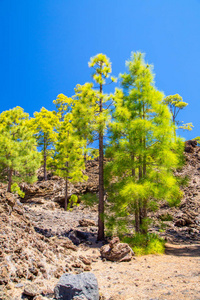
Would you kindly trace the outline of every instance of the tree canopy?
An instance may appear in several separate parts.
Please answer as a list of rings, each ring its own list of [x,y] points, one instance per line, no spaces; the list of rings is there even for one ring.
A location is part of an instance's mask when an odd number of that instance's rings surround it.
[[[36,180],[36,171],[40,165],[40,153],[37,152],[36,145],[36,141],[33,135],[33,132],[30,128],[29,119],[29,115],[20,107],[16,107],[10,110],[5,111],[0,114],[0,154],[1,176],[4,179],[8,178],[8,190],[10,193],[12,183],[17,182],[23,181],[30,182]]]

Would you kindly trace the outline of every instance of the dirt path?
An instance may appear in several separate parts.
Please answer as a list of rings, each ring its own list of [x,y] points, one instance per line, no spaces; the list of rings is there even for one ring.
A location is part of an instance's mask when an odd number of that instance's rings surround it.
[[[93,261],[91,270],[96,276],[98,281],[100,292],[106,299],[121,299],[130,300],[142,299],[155,300],[168,299],[172,300],[182,299],[195,300],[200,299],[200,244],[184,245],[180,245],[166,244],[166,255],[151,255],[140,257],[134,257],[131,262],[117,263],[116,262],[102,261],[100,257],[100,248],[103,244],[95,242],[95,235],[93,234],[90,239],[90,244],[80,245],[77,255],[82,255],[92,257],[97,257],[96,261]],[[94,219],[95,214],[90,214],[88,211],[78,210],[73,213],[68,213],[57,211],[52,212],[48,211],[41,214],[37,209],[29,211],[30,216],[34,220],[35,224],[42,228],[48,228],[54,226],[54,229],[59,227],[65,223],[65,229],[69,228],[69,223],[76,227],[79,219],[85,217]],[[50,227],[51,213],[54,217],[52,225]]]
[[[111,295],[115,299],[135,300],[140,299],[156,300],[167,299],[173,300],[182,299],[194,300],[200,299],[200,245],[180,246],[167,244],[166,255],[151,255],[140,257],[136,257],[130,262],[119,263],[99,260],[92,264],[92,272],[96,275],[101,293],[104,295],[105,299],[110,299]],[[84,251],[84,255],[91,255],[100,249],[87,248],[89,249]],[[79,250],[81,254],[84,250]]]

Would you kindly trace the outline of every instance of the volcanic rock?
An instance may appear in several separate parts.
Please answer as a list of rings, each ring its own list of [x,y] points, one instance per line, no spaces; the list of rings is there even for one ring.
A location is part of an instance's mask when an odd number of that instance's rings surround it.
[[[84,299],[84,297],[88,300],[99,300],[99,293],[97,280],[94,274],[89,272],[87,273],[81,273],[76,275],[72,274],[63,274],[60,279],[54,290],[55,298],[58,299],[63,299],[67,300],[78,299],[77,297],[82,297],[80,299]]]
[[[111,261],[117,261],[122,262],[129,261],[131,260],[134,253],[133,251],[127,243],[120,243],[120,241],[118,237],[114,237],[109,244],[102,246],[100,250],[101,256],[101,257]]]

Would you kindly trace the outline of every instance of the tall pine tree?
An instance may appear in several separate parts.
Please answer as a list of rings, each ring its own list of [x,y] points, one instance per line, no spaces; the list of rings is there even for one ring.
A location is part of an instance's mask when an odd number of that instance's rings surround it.
[[[98,135],[99,149],[99,196],[98,219],[98,235],[97,240],[104,240],[104,169],[104,137],[105,131],[107,127],[107,124],[110,118],[108,106],[109,106],[108,101],[110,100],[108,95],[103,93],[103,85],[107,84],[106,80],[110,77],[110,82],[115,81],[114,77],[111,77],[110,76],[112,70],[111,68],[111,64],[108,58],[103,54],[97,54],[96,56],[91,58],[88,66],[94,69],[93,76],[92,74],[94,80],[98,87],[98,91],[96,91],[95,100],[95,113],[94,117],[95,123],[95,129]]]
[[[134,53],[130,61],[127,61],[128,73],[121,75],[123,90],[117,90],[115,94],[115,111],[113,116],[114,120],[111,124],[111,139],[107,154],[110,160],[107,166],[107,177],[109,182],[108,195],[111,204],[110,225],[114,226],[114,222],[118,220],[122,230],[122,223],[126,221],[129,214],[135,214],[135,230],[138,232],[147,233],[147,211],[149,207],[156,207],[156,201],[162,199],[176,204],[180,200],[181,194],[175,178],[173,175],[173,169],[179,164],[178,157],[175,151],[176,145],[173,134],[174,128],[168,108],[163,102],[164,95],[155,88],[154,81],[154,76],[152,72],[152,66],[145,63],[144,56],[140,53]]]

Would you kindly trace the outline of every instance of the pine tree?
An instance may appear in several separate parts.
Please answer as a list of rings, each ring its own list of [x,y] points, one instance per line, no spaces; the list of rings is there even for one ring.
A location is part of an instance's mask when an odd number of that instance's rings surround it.
[[[96,92],[93,88],[93,83],[86,83],[83,85],[77,85],[75,89],[75,93],[73,106],[72,113],[73,116],[72,121],[73,127],[80,139],[84,140],[83,141],[84,146],[85,144],[84,154],[85,164],[88,157],[95,155],[96,149],[89,146],[97,139],[97,134],[95,128],[96,124],[95,117],[98,110],[98,106],[96,102]]]
[[[8,179],[8,192],[11,192],[12,183],[22,182],[20,181],[33,182],[36,178],[36,171],[39,167],[40,161],[40,153],[37,152],[36,146],[36,141],[30,128],[29,123],[29,115],[20,107],[16,107],[10,110],[5,111],[0,114],[0,155],[1,173],[1,177]]]
[[[174,150],[177,145],[174,140],[173,132],[174,127],[171,121],[171,115],[167,107],[163,102],[164,95],[155,88],[154,83],[154,76],[152,72],[152,66],[146,64],[141,53],[134,53],[130,61],[127,62],[129,72],[121,75],[123,90],[116,90],[115,97],[115,111],[113,116],[114,120],[110,125],[111,131],[111,141],[106,153],[111,160],[107,165],[107,176],[109,184],[108,193],[109,201],[111,202],[110,225],[113,225],[115,221],[120,220],[120,225],[122,230],[123,221],[125,224],[129,214],[135,214],[135,231],[140,232],[147,233],[148,224],[147,213],[148,208],[157,206],[156,200],[163,199],[176,204],[180,200],[181,194],[175,178],[172,171],[179,163],[178,158]]]
[[[166,104],[169,106],[172,117],[172,121],[178,128],[191,131],[194,126],[193,127],[192,123],[188,123],[180,125],[180,123],[177,119],[177,116],[180,111],[188,105],[188,103],[184,102],[182,98],[179,94],[174,94],[176,95],[170,95],[168,96],[163,100],[165,104]],[[176,131],[175,134],[176,136]]]
[[[106,80],[110,77],[111,69],[111,64],[108,58],[103,54],[97,54],[96,56],[91,58],[88,66],[94,68],[93,78],[95,82],[98,86],[98,91],[96,91],[95,100],[95,116],[94,114],[95,122],[95,129],[98,135],[99,147],[99,196],[98,219],[98,235],[97,240],[104,240],[104,176],[103,171],[104,165],[104,141],[103,141],[106,128],[108,122],[110,118],[108,107],[109,96],[103,93],[103,87],[106,83]],[[111,82],[115,81],[114,77],[111,77]]]
[[[44,176],[44,180],[47,180],[47,160],[52,154],[53,149],[54,151],[54,144],[56,141],[57,137],[56,126],[57,128],[59,122],[59,118],[56,114],[55,112],[49,111],[43,107],[40,111],[41,112],[35,112],[34,114],[34,118],[31,119],[32,129],[33,127],[34,134],[37,140],[38,146],[42,151],[43,160]]]
[[[60,121],[62,121],[64,120],[64,116],[69,112],[71,111],[71,107],[73,103],[73,99],[68,97],[63,94],[60,94],[58,95],[56,100],[53,100],[54,105],[55,104],[57,112],[57,115]]]
[[[66,211],[69,203],[68,194],[69,182],[73,183],[82,181],[87,179],[87,176],[84,176],[83,172],[85,168],[83,153],[83,143],[74,132],[73,127],[71,121],[72,114],[68,113],[64,118],[63,122],[61,122],[58,128],[58,136],[57,141],[55,147],[55,155],[54,159],[55,173],[64,178],[65,180],[65,201],[64,206]]]

